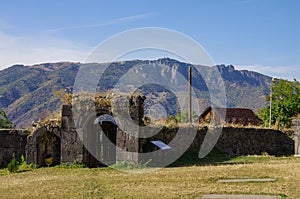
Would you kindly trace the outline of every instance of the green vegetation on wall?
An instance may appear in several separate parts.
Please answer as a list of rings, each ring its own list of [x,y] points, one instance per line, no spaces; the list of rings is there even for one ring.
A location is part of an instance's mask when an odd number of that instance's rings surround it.
[[[0,128],[7,129],[12,128],[12,124],[7,117],[4,111],[0,110]]]

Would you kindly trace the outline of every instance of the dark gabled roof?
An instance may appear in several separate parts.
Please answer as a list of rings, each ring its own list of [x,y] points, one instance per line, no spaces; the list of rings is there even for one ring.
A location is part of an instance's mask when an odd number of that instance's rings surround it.
[[[200,118],[202,118],[209,113],[213,109],[214,112],[221,118],[225,119],[226,123],[231,123],[240,124],[245,126],[250,124],[253,125],[260,125],[262,122],[254,113],[251,109],[241,108],[216,108],[208,107],[200,116]]]

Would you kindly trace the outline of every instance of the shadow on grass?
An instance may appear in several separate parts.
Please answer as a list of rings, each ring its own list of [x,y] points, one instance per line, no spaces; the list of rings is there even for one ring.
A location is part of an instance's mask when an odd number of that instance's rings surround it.
[[[240,156],[236,156],[234,157],[230,155],[215,148],[207,155],[207,156],[201,159],[198,157],[198,153],[197,151],[193,152],[185,152],[179,159],[172,163],[169,167],[192,166],[211,165],[218,165],[239,164],[247,164],[260,163],[264,163],[272,161],[276,161],[280,160],[285,161],[290,161],[294,160],[295,161],[292,156],[282,156],[278,157],[266,155],[258,155]]]
[[[232,159],[233,157],[228,154],[221,151],[215,148],[205,157],[200,159],[198,156],[198,152],[186,152],[178,159],[170,165],[168,166],[171,167],[189,166],[200,165],[213,165],[224,164]]]
[[[196,152],[187,152],[182,155],[182,156],[169,166],[170,167],[190,166],[211,165],[219,165],[238,164],[246,164],[261,163],[273,160],[283,159],[287,159],[290,157],[285,157],[263,156],[238,156],[234,157],[230,155],[215,148],[207,155],[207,156],[201,159],[198,157],[198,153]]]

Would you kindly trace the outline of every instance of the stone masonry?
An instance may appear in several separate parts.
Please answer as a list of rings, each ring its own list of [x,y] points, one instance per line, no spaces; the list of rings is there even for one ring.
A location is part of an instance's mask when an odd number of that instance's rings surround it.
[[[295,147],[294,145],[295,149],[295,156],[299,156],[300,158],[300,119],[296,119],[292,120],[292,122],[295,130],[294,131],[294,139]]]
[[[19,161],[21,160],[21,156],[24,155],[25,157],[25,147],[27,139],[28,133],[26,130],[14,130],[0,129],[0,168],[5,167],[6,167],[9,162],[14,158],[18,160]]]
[[[276,156],[288,156],[294,154],[294,143],[293,139],[289,137],[285,134],[278,130],[253,128],[242,128],[224,127],[220,136],[215,146],[216,148],[233,156],[246,155],[261,155],[265,153]],[[150,149],[144,146],[149,146],[149,142],[155,140],[160,140],[167,144],[174,138],[179,128],[163,128],[159,133],[154,136],[150,138],[144,139],[140,139],[141,146],[142,152],[147,152],[155,150],[154,148]],[[199,152],[201,146],[204,140],[204,138],[207,132],[207,127],[198,130],[194,140],[188,150],[190,152]]]

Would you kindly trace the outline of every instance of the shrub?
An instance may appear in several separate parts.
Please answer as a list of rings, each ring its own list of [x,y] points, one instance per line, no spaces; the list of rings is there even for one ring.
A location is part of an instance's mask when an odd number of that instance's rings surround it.
[[[6,129],[12,128],[12,124],[7,117],[4,111],[0,110],[0,128],[8,128]]]
[[[8,169],[10,173],[14,173],[18,171],[19,166],[19,162],[15,159],[12,159],[9,163],[7,167],[7,169]]]
[[[141,163],[127,162],[126,161],[118,162],[115,164],[110,166],[110,168],[117,169],[143,169],[148,167],[148,165],[151,161],[150,159],[149,161],[145,163]]]
[[[85,164],[81,164],[74,160],[75,161],[71,164],[66,164],[56,165],[55,168],[86,168],[86,165]]]
[[[22,155],[21,158],[21,163],[19,165],[19,170],[26,170],[37,169],[39,166],[35,164],[27,164],[26,160],[25,159],[24,155]]]

